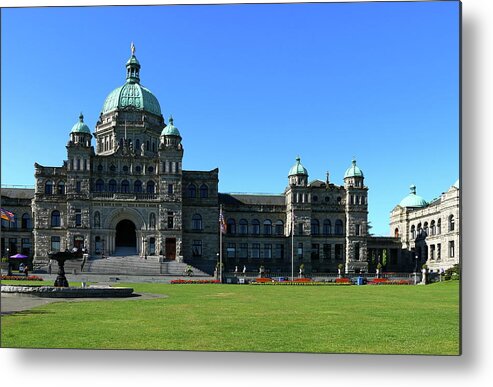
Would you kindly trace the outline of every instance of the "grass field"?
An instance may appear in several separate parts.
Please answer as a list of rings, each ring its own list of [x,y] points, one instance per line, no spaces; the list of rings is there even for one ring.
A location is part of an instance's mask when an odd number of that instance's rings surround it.
[[[169,297],[149,300],[129,300],[85,302],[58,302],[13,315],[2,316],[2,347],[175,350],[287,352],[409,354],[432,354],[459,355],[459,285],[457,280],[424,286],[365,286],[331,287],[221,285],[191,285],[127,284],[139,292],[164,294]]]

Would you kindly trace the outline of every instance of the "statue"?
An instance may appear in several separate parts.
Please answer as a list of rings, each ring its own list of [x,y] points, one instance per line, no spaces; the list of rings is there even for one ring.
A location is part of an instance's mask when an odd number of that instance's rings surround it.
[[[131,51],[133,57],[135,53],[135,46],[132,40],[131,45]]]

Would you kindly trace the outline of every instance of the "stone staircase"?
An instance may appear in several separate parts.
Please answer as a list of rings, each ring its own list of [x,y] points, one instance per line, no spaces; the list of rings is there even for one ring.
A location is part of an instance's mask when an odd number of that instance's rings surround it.
[[[104,258],[100,257],[91,258],[85,263],[82,272],[81,269],[82,259],[71,260],[65,262],[65,271],[67,274],[78,273],[109,274],[114,275],[131,275],[154,276],[158,275],[179,276],[184,276],[188,263],[174,261],[160,262],[158,256],[148,256],[146,259],[137,255],[122,255],[109,256]],[[192,265],[193,273],[193,277],[211,277],[209,274]],[[58,270],[56,262],[52,269],[54,275]]]

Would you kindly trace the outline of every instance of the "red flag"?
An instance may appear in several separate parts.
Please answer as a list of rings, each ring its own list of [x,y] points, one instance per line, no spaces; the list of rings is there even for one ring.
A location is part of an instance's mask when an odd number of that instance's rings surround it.
[[[1,209],[1,219],[2,219],[6,220],[10,222],[13,221],[15,215],[11,212],[2,208]]]

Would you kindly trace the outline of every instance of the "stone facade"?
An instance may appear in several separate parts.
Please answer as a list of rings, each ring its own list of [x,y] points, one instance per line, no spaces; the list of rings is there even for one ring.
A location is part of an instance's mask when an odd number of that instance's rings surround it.
[[[414,207],[402,205],[397,205],[391,213],[390,223],[391,233],[401,240],[405,266],[414,270],[420,270],[422,265],[426,264],[431,272],[437,272],[447,269],[460,262],[460,195],[459,180],[456,183],[434,200],[419,207]]]

